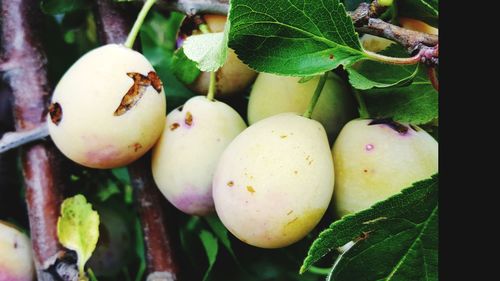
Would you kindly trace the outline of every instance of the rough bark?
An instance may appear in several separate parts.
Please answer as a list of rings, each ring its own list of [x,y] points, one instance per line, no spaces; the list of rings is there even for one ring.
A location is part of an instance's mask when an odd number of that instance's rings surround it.
[[[33,129],[39,126],[45,122],[46,109],[51,90],[47,77],[46,58],[37,33],[38,22],[42,17],[39,8],[39,0],[2,0],[1,5],[1,31],[3,78],[11,89],[14,99],[13,107],[15,127],[17,131]],[[31,237],[38,280],[73,280],[76,270],[75,259],[67,258],[68,252],[58,243],[56,226],[62,197],[60,190],[62,185],[59,163],[59,155],[52,144],[39,141],[20,148],[23,175],[26,188],[26,199],[28,211]]]

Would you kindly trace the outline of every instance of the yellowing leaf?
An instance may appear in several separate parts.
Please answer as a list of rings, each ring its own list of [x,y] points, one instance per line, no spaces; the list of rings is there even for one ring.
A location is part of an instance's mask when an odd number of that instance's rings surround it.
[[[86,201],[84,196],[79,194],[73,197],[68,198],[64,200],[61,206],[61,214],[57,223],[57,232],[60,243],[67,248],[76,251],[78,258],[78,267],[82,277],[84,274],[84,266],[90,257],[96,246],[99,235],[99,216],[97,212],[92,209],[92,205]]]

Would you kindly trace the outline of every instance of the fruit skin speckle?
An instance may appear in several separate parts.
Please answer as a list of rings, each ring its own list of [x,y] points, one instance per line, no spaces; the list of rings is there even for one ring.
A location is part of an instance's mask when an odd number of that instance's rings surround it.
[[[339,217],[362,210],[397,193],[402,189],[408,187],[414,182],[425,179],[438,172],[438,143],[425,131],[417,127],[402,123],[388,125],[389,120],[356,119],[351,121],[343,128],[334,144],[332,151],[336,175],[334,193],[332,204],[335,214]]]
[[[332,198],[334,178],[334,168],[326,132],[319,122],[291,113],[283,113],[259,121],[238,135],[223,152],[214,175],[213,184],[213,196],[217,213],[223,224],[239,239],[251,245],[263,248],[278,248],[287,246],[300,240],[314,228],[324,214]],[[279,137],[284,131],[289,137],[284,141]],[[229,188],[226,184],[230,181],[236,182],[235,187]]]
[[[205,215],[213,211],[213,200],[211,196],[212,188],[212,180],[215,168],[221,154],[230,142],[242,131],[246,128],[246,124],[239,114],[227,104],[217,101],[209,101],[205,96],[195,96],[187,101],[182,107],[169,113],[166,119],[166,128],[176,127],[175,130],[164,130],[152,153],[152,173],[156,184],[164,196],[175,206],[180,210],[188,214],[199,215]],[[228,189],[228,183],[233,179],[228,179],[224,184]],[[180,124],[177,128],[175,124]]]

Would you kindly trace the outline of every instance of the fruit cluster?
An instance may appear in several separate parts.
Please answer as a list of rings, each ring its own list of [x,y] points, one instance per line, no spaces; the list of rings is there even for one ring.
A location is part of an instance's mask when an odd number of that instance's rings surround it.
[[[284,247],[301,239],[313,229],[331,205],[337,216],[343,216],[363,209],[398,192],[418,180],[426,178],[438,171],[438,144],[427,132],[417,126],[386,120],[361,119],[357,117],[355,101],[348,85],[333,72],[328,73],[319,100],[310,117],[302,115],[307,109],[320,77],[304,79],[255,72],[242,63],[231,49],[226,63],[217,73],[218,87],[215,97],[236,95],[252,84],[248,105],[248,126],[238,112],[225,103],[203,96],[195,96],[166,116],[166,100],[163,85],[152,66],[142,54],[120,45],[111,44],[100,47],[86,54],[71,67],[62,78],[55,89],[47,120],[51,136],[55,144],[67,157],[84,166],[107,169],[127,165],[152,150],[152,171],[156,184],[170,203],[183,212],[194,215],[205,215],[216,212],[227,229],[242,241],[255,246],[266,248]],[[207,93],[210,73],[204,73],[189,87],[199,93]],[[220,31],[226,18],[215,16],[204,18],[212,31]]]

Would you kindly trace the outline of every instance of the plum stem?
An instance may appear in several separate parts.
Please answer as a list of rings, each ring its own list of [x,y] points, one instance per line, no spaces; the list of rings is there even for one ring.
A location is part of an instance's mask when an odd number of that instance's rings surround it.
[[[217,72],[214,71],[210,72],[210,79],[209,88],[207,96],[207,98],[209,101],[213,101],[214,99],[216,88],[216,73]]]
[[[325,72],[320,78],[317,85],[314,93],[311,99],[307,109],[303,116],[307,118],[311,118],[312,114],[313,111],[319,99],[321,93],[326,82],[327,77],[329,72]]]
[[[356,100],[357,100],[359,108],[358,109],[358,113],[359,111],[360,118],[370,118],[370,116],[365,102],[363,97],[362,96],[360,91],[355,89],[353,89],[354,95]]]
[[[131,48],[133,47],[134,43],[142,25],[149,11],[156,1],[157,0],[147,0],[144,4],[140,11],[134,24],[124,44],[126,47]]]
[[[209,73],[211,74],[210,75],[209,89],[208,91],[207,98],[209,101],[213,101],[214,99],[215,94],[216,90],[216,82],[217,84],[216,77],[216,73],[217,72],[213,71]],[[204,34],[212,33],[208,25],[204,23],[198,25],[198,29]]]

